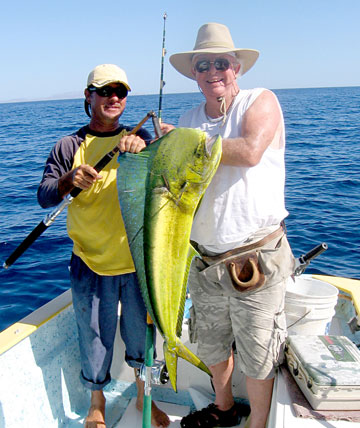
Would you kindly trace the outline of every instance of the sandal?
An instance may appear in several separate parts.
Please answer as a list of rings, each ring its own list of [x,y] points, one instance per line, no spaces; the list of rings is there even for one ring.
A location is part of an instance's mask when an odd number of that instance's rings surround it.
[[[222,411],[213,403],[209,405],[209,406],[198,411],[193,412],[181,419],[180,426],[183,428],[204,428],[227,427],[239,426],[242,416],[248,416],[250,413],[250,405],[235,403],[232,408],[226,411]]]

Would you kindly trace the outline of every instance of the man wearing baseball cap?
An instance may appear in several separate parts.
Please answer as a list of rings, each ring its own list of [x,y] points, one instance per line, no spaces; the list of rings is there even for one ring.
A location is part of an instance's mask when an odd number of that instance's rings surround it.
[[[91,122],[74,133],[59,140],[50,153],[38,191],[38,201],[43,208],[56,206],[75,186],[83,190],[69,207],[67,217],[67,231],[74,244],[70,265],[70,275],[74,310],[78,327],[81,362],[81,381],[91,392],[91,404],[85,423],[86,428],[105,428],[105,397],[102,389],[111,381],[110,372],[118,313],[118,302],[121,301],[120,333],[126,347],[125,356],[126,363],[135,370],[141,367],[145,356],[146,310],[140,291],[121,213],[116,187],[117,156],[99,173],[91,166],[118,145],[120,152],[139,153],[153,137],[143,128],[133,135],[123,135],[132,128],[118,124],[125,107],[128,93],[131,89],[125,72],[115,64],[97,65],[89,74],[85,91],[85,110]],[[155,427],[167,427],[171,421],[153,402],[152,423]],[[144,383],[136,377],[138,390],[136,406],[142,411]]]

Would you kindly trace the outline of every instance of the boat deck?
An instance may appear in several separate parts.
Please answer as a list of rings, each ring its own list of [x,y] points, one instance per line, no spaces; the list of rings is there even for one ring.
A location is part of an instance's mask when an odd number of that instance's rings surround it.
[[[0,357],[1,377],[0,400],[0,428],[17,428],[21,426],[43,426],[47,428],[54,427],[82,427],[89,407],[91,392],[82,385],[79,378],[80,368],[80,358],[78,346],[77,330],[71,300],[71,294],[69,290],[0,334]],[[171,421],[171,428],[180,427],[180,418],[198,407],[205,407],[214,399],[211,389],[209,377],[198,369],[179,359],[178,370],[178,390],[176,394],[169,385],[159,386],[152,386],[152,399],[169,414]],[[124,346],[117,333],[115,344],[113,363],[111,370],[112,380],[104,389],[107,402],[106,419],[108,428],[133,428],[142,426],[142,413],[135,409],[136,388],[133,370],[128,367],[124,361]],[[162,347],[160,341],[157,345],[160,360]],[[186,342],[186,336],[183,341],[189,347],[194,346]],[[240,426],[245,427],[245,419]],[[181,376],[185,371],[187,376]]]
[[[17,428],[21,426],[66,427],[81,427],[88,411],[90,399],[90,391],[84,388],[79,379],[80,365],[77,331],[71,300],[71,292],[69,290],[0,334],[0,360],[1,376],[0,399],[0,428]],[[169,385],[152,387],[153,400],[171,416],[171,428],[178,427],[181,417],[191,411],[205,406],[212,402],[214,397],[208,376],[195,367],[179,358],[178,371],[178,385],[179,393],[175,393]],[[124,347],[117,333],[113,362],[111,370],[112,381],[104,390],[107,401],[106,419],[108,428],[134,428],[142,426],[142,414],[135,409],[134,401],[136,394],[133,371],[124,363]],[[344,428],[360,424],[344,421],[328,421],[299,418],[295,416],[286,384],[281,373],[276,378],[268,428],[309,428],[313,427]],[[339,299],[335,318],[333,318],[331,334],[341,334],[347,326],[346,322],[354,316],[354,294],[344,299]],[[233,379],[233,389],[238,401],[247,400],[244,375],[236,367]],[[196,353],[196,347],[189,343],[187,336],[187,325],[184,324],[183,343]],[[356,344],[360,345],[360,331],[348,335]],[[159,336],[157,346],[160,361],[161,358],[162,341]],[[240,428],[246,428],[247,422],[243,419]],[[345,316],[339,317],[342,312]]]

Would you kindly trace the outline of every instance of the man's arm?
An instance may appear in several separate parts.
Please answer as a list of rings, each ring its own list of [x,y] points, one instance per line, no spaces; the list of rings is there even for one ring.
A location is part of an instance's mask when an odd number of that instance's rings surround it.
[[[96,171],[94,167],[84,164],[66,173],[59,178],[58,183],[58,195],[62,198],[68,194],[75,187],[85,190],[89,189],[96,181],[102,178],[101,174]],[[118,145],[120,152],[125,152],[138,153],[146,147],[145,141],[137,135],[126,135],[121,138]]]
[[[95,181],[102,177],[91,165],[81,165],[72,171],[73,158],[85,135],[82,129],[78,133],[64,138],[56,144],[49,157],[46,164],[42,180],[39,186],[37,195],[39,204],[44,208],[55,206],[61,202],[63,198],[75,187],[85,190],[89,188]],[[123,152],[127,151],[137,153],[146,147],[146,141],[150,141],[152,137],[150,133],[143,128],[141,128],[136,135],[128,135],[121,138],[119,144],[119,150]]]
[[[274,93],[268,90],[264,90],[257,98],[244,115],[241,128],[241,135],[237,138],[233,138],[223,139],[222,164],[237,166],[251,167],[257,165],[260,161],[265,150],[270,146],[274,148],[280,148],[280,138],[282,131],[282,116],[279,104]]]
[[[38,201],[41,207],[46,208],[58,205],[62,200],[64,194],[60,194],[59,189],[59,181],[62,176],[73,173],[71,172],[74,154],[83,140],[83,135],[79,132],[77,133],[59,140],[52,150],[46,162],[42,179],[39,185],[37,193]]]

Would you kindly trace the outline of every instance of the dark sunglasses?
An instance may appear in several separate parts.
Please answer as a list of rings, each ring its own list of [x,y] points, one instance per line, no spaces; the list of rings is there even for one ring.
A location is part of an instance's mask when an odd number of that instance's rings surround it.
[[[104,97],[109,97],[113,95],[115,92],[115,94],[119,99],[123,99],[127,97],[128,93],[128,92],[127,88],[123,85],[115,87],[109,86],[104,86],[99,88],[92,86],[88,87],[88,89],[92,94],[92,92],[96,92],[99,96]]]
[[[211,64],[214,64],[215,69],[219,71],[225,71],[229,69],[230,67],[230,63],[227,59],[223,58],[218,58],[213,61],[205,60],[200,60],[195,63],[195,70],[200,73],[206,72],[210,70]]]

